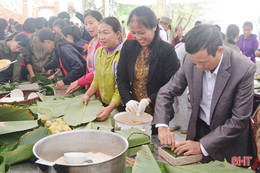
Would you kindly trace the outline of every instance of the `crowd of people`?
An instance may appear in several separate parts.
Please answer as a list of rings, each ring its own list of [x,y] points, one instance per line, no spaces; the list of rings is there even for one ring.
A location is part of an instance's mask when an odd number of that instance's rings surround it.
[[[243,26],[243,34],[239,35],[239,27],[234,24],[228,26],[224,39],[219,26],[206,24],[197,21],[194,27],[184,35],[184,29],[181,25],[174,28],[175,34],[169,39],[167,33],[171,28],[171,19],[165,16],[158,19],[155,14],[150,8],[143,6],[135,8],[131,13],[127,22],[131,32],[127,35],[125,24],[114,17],[104,17],[98,11],[86,10],[84,15],[76,11],[75,7],[69,6],[69,10],[73,12],[83,24],[82,28],[70,21],[70,15],[66,12],[62,12],[55,16],[50,17],[49,21],[42,17],[26,19],[22,25],[10,19],[7,23],[6,19],[0,18],[0,59],[18,60],[6,70],[0,73],[0,82],[12,82],[32,79],[36,75],[50,75],[58,73],[63,74],[63,79],[57,82],[56,89],[60,89],[65,85],[69,85],[66,93],[70,94],[84,87],[88,90],[82,98],[83,104],[87,105],[91,97],[95,94],[99,97],[105,107],[97,112],[97,120],[102,121],[106,120],[112,112],[125,110],[138,116],[146,112],[153,116],[153,134],[157,133],[162,145],[170,145],[174,150],[175,146],[174,133],[169,132],[180,128],[182,133],[187,133],[187,141],[180,143],[175,151],[176,153],[193,154],[203,154],[203,162],[208,162],[212,160],[226,160],[231,163],[232,156],[238,156],[242,157],[251,156],[255,159],[256,151],[252,137],[252,133],[250,117],[253,107],[253,90],[256,56],[260,56],[260,51],[256,35],[252,34],[253,26],[251,22],[245,22]],[[177,123],[173,117],[179,116],[181,120],[181,127]]]

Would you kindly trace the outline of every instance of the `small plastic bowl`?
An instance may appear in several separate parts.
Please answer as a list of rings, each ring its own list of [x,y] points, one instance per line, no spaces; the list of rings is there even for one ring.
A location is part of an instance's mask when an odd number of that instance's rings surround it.
[[[69,164],[80,164],[84,163],[87,159],[87,153],[79,152],[66,152],[65,154],[64,152],[64,157],[65,161]]]

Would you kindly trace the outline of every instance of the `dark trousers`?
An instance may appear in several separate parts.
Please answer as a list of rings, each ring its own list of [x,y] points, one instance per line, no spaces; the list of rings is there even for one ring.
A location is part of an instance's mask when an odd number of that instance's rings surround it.
[[[210,133],[210,129],[209,125],[207,125],[204,121],[199,118],[198,119],[196,125],[196,134],[195,141],[198,141],[203,137],[209,133]],[[204,156],[203,154],[202,159],[202,163],[207,163],[213,161],[215,161],[209,156]]]

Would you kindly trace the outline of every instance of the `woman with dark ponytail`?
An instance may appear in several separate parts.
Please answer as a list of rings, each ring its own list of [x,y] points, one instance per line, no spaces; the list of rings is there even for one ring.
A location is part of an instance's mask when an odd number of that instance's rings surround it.
[[[54,51],[55,53],[55,57],[53,60],[46,64],[42,70],[43,74],[47,70],[54,69],[59,67],[64,77],[63,80],[57,82],[56,87],[59,90],[62,86],[67,85],[81,77],[86,73],[86,62],[84,58],[82,56],[80,52],[82,52],[82,48],[77,46],[76,45],[66,41],[66,39],[63,35],[63,34],[57,31],[56,32],[49,29],[42,29],[39,33],[38,35],[41,43],[42,43],[43,47],[50,52]]]
[[[128,111],[138,114],[142,114],[145,111],[153,115],[153,111],[157,94],[160,88],[170,80],[170,79],[179,68],[180,64],[174,49],[172,45],[161,40],[159,33],[158,19],[150,8],[143,6],[134,9],[131,13],[128,20],[128,25],[130,26],[130,30],[135,40],[126,40],[123,46],[117,70],[117,81],[118,87],[122,101]]]
[[[227,28],[226,35],[226,37],[223,43],[224,45],[236,50],[239,52],[240,52],[240,49],[236,43],[237,39],[238,41],[239,33],[239,28],[238,26],[234,24],[230,24]]]
[[[74,43],[78,46],[83,48],[82,55],[84,59],[86,59],[88,54],[88,41],[87,41],[83,39],[82,38],[80,33],[80,29],[76,26],[67,26],[62,29],[63,36],[64,35],[66,37],[67,41]]]

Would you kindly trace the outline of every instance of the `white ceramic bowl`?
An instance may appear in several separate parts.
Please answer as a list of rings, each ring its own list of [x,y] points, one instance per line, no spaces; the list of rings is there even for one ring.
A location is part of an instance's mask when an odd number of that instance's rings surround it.
[[[87,153],[79,152],[66,152],[65,154],[64,152],[64,157],[65,161],[69,164],[80,164],[84,163],[87,159]]]
[[[146,113],[142,114],[139,116],[135,116],[134,114],[127,112],[119,112],[121,113],[117,113],[114,117],[116,126],[119,128],[123,129],[122,130],[126,129],[137,128],[143,131],[148,135],[151,136],[151,123],[153,119],[153,118],[150,114]],[[138,124],[130,123],[134,121],[141,122],[143,123],[136,123]]]

